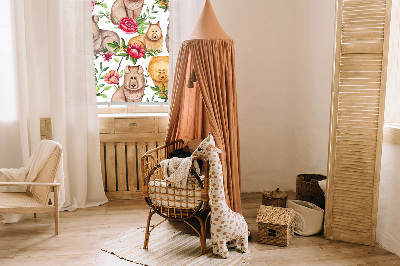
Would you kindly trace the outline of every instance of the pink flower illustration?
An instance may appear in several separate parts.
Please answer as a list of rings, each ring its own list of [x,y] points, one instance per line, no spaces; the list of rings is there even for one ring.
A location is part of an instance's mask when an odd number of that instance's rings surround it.
[[[118,28],[120,29],[126,33],[131,34],[136,33],[138,29],[138,25],[135,20],[131,19],[133,18],[124,17],[119,21]]]
[[[132,58],[139,59],[143,57],[145,53],[144,47],[135,43],[134,44],[130,44],[127,49],[127,52]]]
[[[112,54],[111,54],[108,52],[103,55],[104,59],[104,61],[105,61],[109,62],[110,60],[111,58],[112,60]]]
[[[108,84],[119,84],[119,74],[118,72],[114,70],[110,70],[105,76],[104,81]]]
[[[95,0],[91,0],[91,8],[92,12],[93,12],[95,4]]]

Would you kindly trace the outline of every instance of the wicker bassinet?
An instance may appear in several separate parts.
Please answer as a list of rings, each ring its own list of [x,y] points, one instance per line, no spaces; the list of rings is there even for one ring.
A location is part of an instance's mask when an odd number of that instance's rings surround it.
[[[198,176],[193,169],[193,164],[185,187],[175,187],[174,183],[164,180],[160,165],[161,160],[168,159],[169,154],[183,147],[183,140],[178,140],[171,143],[146,152],[142,157],[141,163],[142,175],[142,189],[145,202],[150,206],[150,210],[147,223],[144,248],[148,249],[148,244],[150,233],[158,224],[150,229],[150,222],[152,216],[155,212],[166,219],[162,220],[183,221],[195,230],[200,235],[201,248],[202,254],[205,254],[206,228],[207,219],[210,217],[209,206],[209,197],[208,193],[209,183],[208,163],[203,157],[197,156],[192,158],[192,160],[202,160],[202,177]],[[200,222],[201,230],[200,232],[192,225],[187,221],[191,218],[195,218]]]

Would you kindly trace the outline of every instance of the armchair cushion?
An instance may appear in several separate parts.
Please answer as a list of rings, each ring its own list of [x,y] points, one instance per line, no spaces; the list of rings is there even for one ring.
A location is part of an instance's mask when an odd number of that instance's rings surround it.
[[[8,193],[0,193],[0,203],[1,201],[0,209],[2,208],[15,207],[34,207],[41,206],[41,204],[36,201],[25,193],[21,193],[17,192],[16,193],[10,192]]]

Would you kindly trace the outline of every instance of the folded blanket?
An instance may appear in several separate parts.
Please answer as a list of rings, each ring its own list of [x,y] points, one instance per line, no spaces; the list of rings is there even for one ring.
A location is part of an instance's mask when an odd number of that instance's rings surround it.
[[[186,187],[187,177],[188,179],[190,169],[192,164],[192,157],[183,158],[179,158],[175,157],[170,159],[166,159],[160,162],[161,169],[164,176],[164,179],[170,182],[175,184],[175,187]],[[200,170],[196,159],[194,162],[194,167],[197,173],[200,174]]]

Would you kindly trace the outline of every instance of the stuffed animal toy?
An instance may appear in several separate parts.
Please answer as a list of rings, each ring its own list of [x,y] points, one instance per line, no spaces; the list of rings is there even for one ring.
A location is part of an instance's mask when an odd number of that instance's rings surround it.
[[[201,139],[192,139],[185,137],[184,139],[183,150],[192,154],[197,148],[203,140]]]
[[[193,156],[202,156],[208,159],[210,167],[210,191],[211,213],[211,235],[213,254],[226,258],[229,256],[227,242],[236,243],[242,252],[248,252],[248,226],[243,216],[242,215],[231,210],[226,203],[224,190],[222,166],[218,153],[222,151],[216,147],[213,137],[210,132],[208,137],[202,141],[198,148],[194,151]]]

